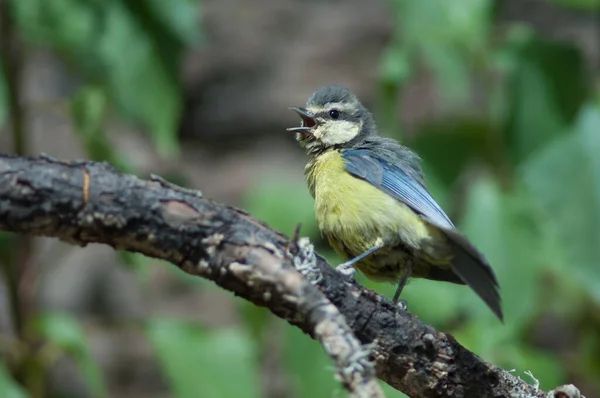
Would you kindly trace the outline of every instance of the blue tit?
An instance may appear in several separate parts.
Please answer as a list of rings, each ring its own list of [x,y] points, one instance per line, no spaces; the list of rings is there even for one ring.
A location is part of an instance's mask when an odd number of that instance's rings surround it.
[[[398,283],[393,299],[396,304],[407,281],[411,277],[468,285],[489,307],[499,319],[503,318],[497,278],[485,257],[457,230],[452,222],[426,189],[418,155],[395,140],[380,136],[372,114],[364,107],[350,90],[339,86],[323,86],[309,98],[305,108],[291,107],[302,119],[301,126],[287,129],[295,133],[297,141],[305,150],[309,159],[305,169],[306,182],[314,201],[315,213],[319,229],[335,251],[347,261],[336,268],[348,275],[354,275],[354,268],[359,269],[368,279]]]

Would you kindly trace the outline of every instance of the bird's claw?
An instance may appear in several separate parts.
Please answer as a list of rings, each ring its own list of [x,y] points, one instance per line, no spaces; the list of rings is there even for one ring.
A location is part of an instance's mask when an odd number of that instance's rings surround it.
[[[407,302],[404,300],[398,300],[396,304],[399,310],[403,311],[407,311]]]
[[[356,271],[353,265],[346,262],[341,264],[336,267],[336,271],[340,272],[344,277],[346,279],[351,281],[355,279],[354,278]]]

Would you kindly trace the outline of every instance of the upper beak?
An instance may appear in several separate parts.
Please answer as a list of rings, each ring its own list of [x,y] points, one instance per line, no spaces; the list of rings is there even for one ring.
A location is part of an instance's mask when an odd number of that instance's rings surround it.
[[[311,112],[304,108],[296,107],[290,107],[289,109],[297,113],[302,119],[302,125],[298,127],[287,128],[286,130],[288,131],[304,133],[311,133],[312,129],[316,124],[314,116]]]

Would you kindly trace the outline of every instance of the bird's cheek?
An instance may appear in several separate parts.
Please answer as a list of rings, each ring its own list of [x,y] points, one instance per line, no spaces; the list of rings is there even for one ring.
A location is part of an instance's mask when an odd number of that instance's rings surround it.
[[[314,138],[318,140],[322,140],[324,133],[323,128],[318,128],[314,130],[313,133]]]

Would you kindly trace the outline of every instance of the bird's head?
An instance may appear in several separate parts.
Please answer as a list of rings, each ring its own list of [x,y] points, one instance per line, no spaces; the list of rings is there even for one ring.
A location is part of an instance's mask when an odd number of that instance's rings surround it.
[[[306,108],[296,107],[291,107],[302,119],[301,126],[286,129],[296,133],[296,140],[310,153],[318,153],[331,148],[341,148],[346,147],[370,134],[376,134],[376,128],[371,114],[363,106],[352,92],[345,87],[330,85],[319,88],[307,101]]]

